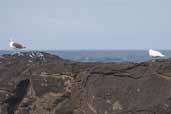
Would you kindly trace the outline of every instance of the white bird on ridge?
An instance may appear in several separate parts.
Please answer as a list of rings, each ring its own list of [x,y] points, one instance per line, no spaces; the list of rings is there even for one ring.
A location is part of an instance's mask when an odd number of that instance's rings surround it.
[[[11,39],[10,38],[9,45],[10,47],[14,49],[16,50],[14,51],[18,54],[22,54],[21,53],[16,51],[19,49],[27,48],[25,46],[19,43],[15,42]]]
[[[19,43],[17,43],[10,39],[9,46],[14,49],[20,49],[27,48],[25,46]]]
[[[157,51],[150,49],[149,52],[149,56],[154,58],[161,57],[165,57],[165,55],[158,51]]]

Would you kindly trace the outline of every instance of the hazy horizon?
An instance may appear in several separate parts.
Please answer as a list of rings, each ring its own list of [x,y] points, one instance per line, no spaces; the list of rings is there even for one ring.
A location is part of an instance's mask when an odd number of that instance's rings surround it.
[[[17,50],[22,52],[23,51],[147,51],[151,49],[160,51],[164,50],[165,51],[171,51],[171,49],[164,49],[156,48],[152,48],[144,49],[146,48],[142,49],[128,49],[130,48],[126,49],[49,49],[51,48],[47,49],[42,49],[38,48],[32,49],[24,48],[26,49]],[[0,51],[16,51],[16,50],[9,47],[5,49],[0,49]]]
[[[73,1],[67,0],[60,1],[58,0],[51,0],[47,1],[37,0],[36,1],[32,0],[6,0],[4,1],[0,1],[0,25],[0,50],[9,50],[8,41],[11,37],[18,42],[20,42],[26,45],[28,50],[145,50],[149,49],[166,50],[170,50],[171,48],[170,41],[171,43],[171,6],[170,8],[171,1],[167,0],[140,0],[142,1],[134,0],[71,0]]]

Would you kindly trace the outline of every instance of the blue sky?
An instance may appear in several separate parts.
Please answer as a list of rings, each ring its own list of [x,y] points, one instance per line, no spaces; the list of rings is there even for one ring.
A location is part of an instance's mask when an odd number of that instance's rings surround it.
[[[156,49],[171,49],[171,6],[170,8],[171,0],[0,0],[0,49],[10,49],[8,46],[8,41],[11,36],[15,40],[23,43],[30,49],[55,49],[59,50],[68,49],[147,49],[151,48]]]

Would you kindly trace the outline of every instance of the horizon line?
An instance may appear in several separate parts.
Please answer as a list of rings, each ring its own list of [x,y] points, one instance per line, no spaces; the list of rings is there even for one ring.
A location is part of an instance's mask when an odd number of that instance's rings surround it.
[[[146,51],[150,49],[22,49],[24,50],[19,50],[22,51]],[[0,51],[15,51],[15,49],[0,49]],[[152,49],[157,50],[162,50],[167,51],[171,50],[171,49],[156,49],[152,48]]]

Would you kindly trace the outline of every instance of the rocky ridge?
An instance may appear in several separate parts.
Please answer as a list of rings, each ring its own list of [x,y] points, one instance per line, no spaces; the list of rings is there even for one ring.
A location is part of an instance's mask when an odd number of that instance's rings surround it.
[[[115,62],[111,63],[84,63],[65,60],[57,56],[42,52],[26,52],[24,53],[19,53],[12,55],[3,55],[0,59],[0,114],[71,114],[171,114],[171,59],[144,62],[144,63]]]

